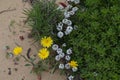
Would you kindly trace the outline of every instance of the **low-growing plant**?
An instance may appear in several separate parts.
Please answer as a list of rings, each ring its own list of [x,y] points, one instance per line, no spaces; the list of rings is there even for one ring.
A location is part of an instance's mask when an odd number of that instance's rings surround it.
[[[31,32],[34,37],[38,40],[44,36],[51,36],[53,34],[53,30],[56,26],[56,24],[57,24],[59,20],[61,20],[63,16],[62,15],[61,11],[57,10],[57,5],[55,4],[55,0],[47,1],[49,0],[37,0],[37,2],[36,0],[32,6],[32,9],[28,9],[24,11],[25,15],[29,16],[28,17],[27,20],[28,24],[32,27],[32,32]]]
[[[76,16],[71,17],[71,19],[73,22],[73,23],[77,24],[77,26],[76,30],[74,30],[67,40],[68,40],[68,43],[72,46],[74,54],[72,55],[72,59],[75,59],[79,64],[79,70],[75,73],[77,74],[79,73],[82,78],[86,80],[119,80],[120,78],[120,63],[119,65],[120,59],[120,14],[119,16],[120,12],[120,1],[118,0],[81,0],[81,6],[78,6],[80,10],[74,15]]]

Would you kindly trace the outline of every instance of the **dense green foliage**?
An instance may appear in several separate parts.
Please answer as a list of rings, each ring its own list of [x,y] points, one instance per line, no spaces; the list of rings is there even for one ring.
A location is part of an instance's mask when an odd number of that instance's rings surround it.
[[[78,26],[70,35],[64,37],[60,42],[61,44],[63,40],[65,42],[68,44],[68,46],[72,46],[72,51],[73,49],[74,54],[72,54],[72,59],[76,60],[79,64],[79,70],[74,74],[80,74],[81,78],[84,80],[120,80],[120,33],[120,0],[81,0],[81,4],[76,6],[80,8],[76,14],[70,18],[74,24]],[[63,19],[63,15],[62,17],[61,12],[57,11],[55,5],[52,3],[47,3],[43,1],[43,2],[36,3],[34,4],[32,9],[27,11],[29,25],[32,26],[32,33],[38,40],[41,37],[49,35],[50,37],[52,31],[55,30],[56,24],[62,20]],[[58,43],[59,40],[54,41]]]
[[[85,78],[85,80],[119,80],[120,78],[120,37],[120,1],[118,0],[84,0],[82,1],[81,2],[81,6],[78,6],[82,9],[78,11],[76,15],[71,18],[72,22],[79,26],[78,27],[76,31],[75,29],[74,31],[69,37],[69,42],[67,42],[73,46],[73,48],[74,54],[72,55],[73,59],[77,60],[79,63],[79,72],[82,78]]]
[[[45,0],[40,0],[42,1],[37,0],[39,1],[36,1],[33,5],[32,9],[28,10],[25,10],[25,14],[28,15],[28,22],[29,24],[32,28],[32,32],[33,36],[37,39],[39,39],[44,36],[52,35],[53,28],[55,28],[57,23],[58,23],[58,21],[62,19],[61,13],[58,9],[57,11],[57,7],[54,3],[54,0],[49,2]]]

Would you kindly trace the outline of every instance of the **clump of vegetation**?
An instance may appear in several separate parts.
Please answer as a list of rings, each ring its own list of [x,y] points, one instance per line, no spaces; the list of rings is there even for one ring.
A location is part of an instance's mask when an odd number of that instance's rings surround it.
[[[72,56],[72,58],[76,60],[79,64],[79,69],[77,73],[75,74],[78,74],[79,73],[82,78],[86,80],[119,80],[120,76],[120,63],[119,65],[120,59],[120,14],[119,16],[120,12],[120,1],[118,0],[81,0],[81,6],[77,6],[82,10],[80,10],[74,15],[76,16],[71,17],[71,20],[78,26],[76,30],[74,30],[72,34],[70,34],[68,43],[72,46],[74,53]]]
[[[49,36],[47,35],[51,36],[53,32],[53,30],[56,26],[56,24],[57,24],[59,20],[61,20],[63,16],[62,17],[61,11],[57,10],[57,6],[54,2],[56,1],[53,0],[48,2],[47,0],[37,0],[39,1],[35,1],[32,7],[33,8],[29,10],[25,10],[25,14],[28,16],[28,20],[27,20],[29,24],[32,28],[32,32],[31,32],[32,34],[37,40],[44,36]]]

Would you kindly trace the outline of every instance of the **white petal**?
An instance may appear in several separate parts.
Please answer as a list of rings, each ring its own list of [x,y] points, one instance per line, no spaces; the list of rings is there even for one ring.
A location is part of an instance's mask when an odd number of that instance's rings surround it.
[[[60,31],[57,33],[57,35],[60,39],[61,38],[64,36],[64,33]]]

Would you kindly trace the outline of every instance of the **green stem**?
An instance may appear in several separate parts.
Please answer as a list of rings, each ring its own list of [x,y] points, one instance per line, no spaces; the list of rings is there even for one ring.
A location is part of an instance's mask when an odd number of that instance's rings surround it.
[[[32,64],[33,68],[35,64],[29,60],[23,55],[20,56],[23,57],[28,63]]]

